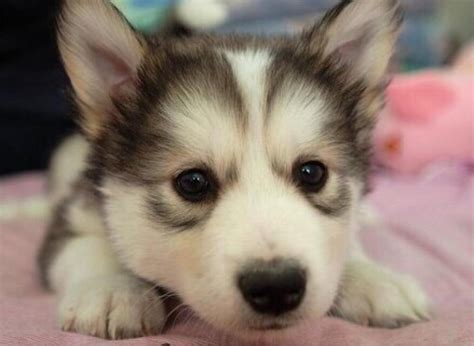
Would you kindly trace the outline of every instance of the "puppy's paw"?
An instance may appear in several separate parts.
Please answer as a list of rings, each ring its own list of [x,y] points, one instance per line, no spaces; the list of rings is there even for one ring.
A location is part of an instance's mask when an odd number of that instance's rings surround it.
[[[73,331],[83,334],[112,339],[122,339],[157,334],[161,331],[165,321],[165,314],[162,302],[156,293],[153,287],[128,276],[124,275],[116,275],[82,282],[67,290],[61,300],[59,307],[59,317],[61,326],[64,331]]]
[[[375,263],[368,261],[353,261],[348,264],[340,289],[339,294],[332,309],[330,314],[359,324],[377,327],[390,328],[397,328],[416,322],[430,320],[429,308],[426,296],[418,284],[410,277],[394,273]]]

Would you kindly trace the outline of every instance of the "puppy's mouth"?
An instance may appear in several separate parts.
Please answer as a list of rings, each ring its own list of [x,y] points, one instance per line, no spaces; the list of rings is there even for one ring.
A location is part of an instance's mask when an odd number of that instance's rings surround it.
[[[291,324],[273,323],[268,325],[262,326],[250,326],[249,329],[253,331],[263,331],[261,332],[268,331],[276,331],[285,329],[291,326]]]
[[[291,328],[297,325],[300,319],[284,318],[286,319],[262,320],[257,322],[251,323],[244,328],[251,332],[277,332],[286,330]]]

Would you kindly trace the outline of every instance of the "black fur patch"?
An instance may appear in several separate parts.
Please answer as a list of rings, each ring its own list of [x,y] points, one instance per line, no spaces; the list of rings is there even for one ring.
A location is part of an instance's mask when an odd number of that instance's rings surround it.
[[[158,193],[150,193],[148,200],[148,206],[149,210],[148,214],[151,219],[163,224],[172,229],[178,231],[184,231],[205,223],[209,219],[213,209],[214,202],[198,203],[194,205],[189,205],[188,207],[182,206],[173,206],[162,196]]]
[[[345,213],[349,207],[351,203],[351,196],[348,183],[343,180],[338,183],[337,193],[333,196],[329,196],[329,197],[319,194],[306,193],[304,194],[307,199],[315,208],[319,210],[323,213],[329,216],[339,216]]]
[[[53,212],[53,218],[48,227],[47,233],[39,252],[37,260],[39,268],[40,278],[42,283],[45,287],[50,288],[50,284],[48,278],[48,272],[52,263],[67,243],[69,241],[75,238],[75,234],[71,229],[65,217],[65,213],[70,204],[71,200],[70,198],[58,206]]]
[[[95,145],[97,157],[95,161],[106,171],[133,181],[146,184],[159,182],[163,177],[160,173],[160,163],[167,153],[171,155],[182,146],[179,139],[172,136],[170,129],[173,125],[173,115],[165,114],[162,106],[169,100],[186,103],[180,90],[190,90],[200,88],[200,93],[209,94],[212,99],[224,103],[225,107],[234,110],[236,126],[244,132],[247,125],[247,116],[229,64],[221,54],[203,47],[199,49],[193,48],[184,52],[172,45],[157,42],[152,52],[146,59],[140,70],[136,96],[132,99],[115,101],[124,121],[111,122],[104,136],[97,139]],[[231,114],[221,114],[225,117]]]
[[[328,112],[330,116],[325,116],[325,123],[322,137],[318,138],[318,141],[337,147],[338,153],[343,157],[341,164],[345,171],[362,180],[366,179],[370,158],[370,147],[364,144],[370,141],[370,132],[366,129],[372,129],[375,118],[357,111],[359,103],[363,100],[366,90],[362,81],[351,81],[348,75],[348,71],[330,59],[323,59],[320,54],[309,54],[304,50],[296,50],[286,47],[279,50],[276,54],[268,76],[267,114],[271,114],[272,105],[285,82],[290,78],[297,79],[314,86],[316,90],[320,91],[329,106]]]
[[[87,201],[86,208],[90,208],[102,213],[101,207],[101,203],[98,191],[94,186],[93,180],[84,175],[75,182],[71,194],[55,206],[52,212],[53,216],[48,226],[46,235],[44,239],[38,255],[38,261],[40,276],[42,282],[44,286],[49,288],[48,275],[48,270],[55,259],[68,242],[73,239],[78,235],[67,219],[67,214],[75,201],[79,198],[83,198]]]
[[[276,161],[272,161],[272,167],[273,171],[277,176],[281,178],[283,182],[296,188],[308,200],[311,205],[326,215],[335,217],[343,214],[347,211],[351,204],[351,196],[349,184],[346,177],[340,172],[329,171],[329,176],[336,175],[335,182],[328,181],[325,185],[332,184],[338,187],[335,195],[329,196],[326,192],[328,186],[324,186],[320,191],[316,192],[305,191],[299,188],[297,183],[292,175],[294,170],[289,170],[283,165]]]

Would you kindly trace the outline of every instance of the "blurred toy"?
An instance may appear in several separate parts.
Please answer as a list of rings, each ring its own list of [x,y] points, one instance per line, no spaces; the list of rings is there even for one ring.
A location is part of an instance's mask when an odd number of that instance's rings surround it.
[[[456,160],[464,162],[474,162],[474,148],[473,144],[474,128],[474,45],[467,48],[456,60],[456,64],[452,68],[441,70],[432,70],[411,74],[396,76],[387,90],[387,106],[383,112],[374,136],[376,161],[386,167],[403,172],[418,172],[431,163],[441,160]]]
[[[139,1],[133,0],[111,0],[114,4],[127,18],[132,25],[138,30],[145,32],[152,32],[156,30],[165,23],[168,17],[172,13],[174,2],[173,0],[143,0]]]
[[[192,29],[207,29],[218,25],[224,22],[228,14],[228,8],[226,4],[219,0],[111,0],[137,30],[148,33],[152,33],[158,30],[167,23],[171,17],[178,19],[179,22]]]

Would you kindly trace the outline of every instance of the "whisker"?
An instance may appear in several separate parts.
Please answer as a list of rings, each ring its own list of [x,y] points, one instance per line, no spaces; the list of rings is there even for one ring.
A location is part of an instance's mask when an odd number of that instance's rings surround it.
[[[157,299],[155,299],[146,307],[145,312],[149,312],[150,310],[155,308],[158,304],[164,304],[166,301],[167,300],[177,295],[172,292],[165,292],[167,293],[160,295],[156,295]]]
[[[179,304],[167,314],[166,319],[167,321],[169,317],[170,318],[172,314],[180,308],[186,305],[185,303],[181,303]]]

